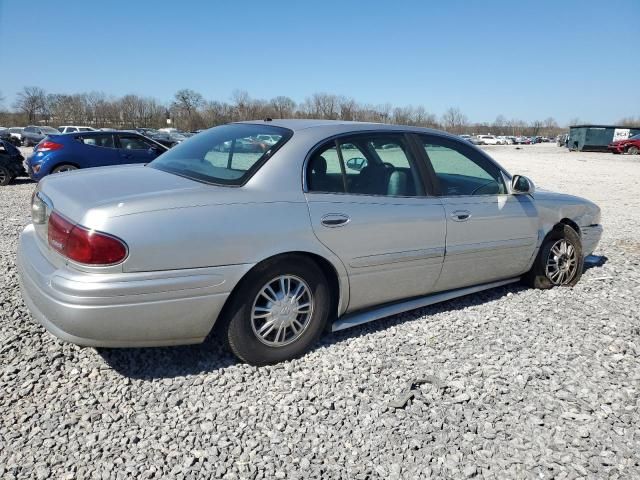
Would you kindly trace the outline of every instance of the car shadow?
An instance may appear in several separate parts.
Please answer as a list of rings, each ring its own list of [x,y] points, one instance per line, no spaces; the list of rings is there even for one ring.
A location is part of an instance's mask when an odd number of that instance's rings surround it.
[[[132,379],[149,380],[194,375],[221,370],[240,363],[227,349],[220,338],[215,335],[216,328],[202,344],[185,346],[142,348],[112,349],[101,348],[96,350],[107,364],[121,375]],[[461,310],[499,300],[509,294],[515,294],[529,288],[520,283],[514,283],[483,291],[402,313],[337,332],[325,333],[313,349],[328,347],[339,343],[385,330],[397,325],[441,313]],[[604,265],[608,257],[592,257],[585,264],[585,270]],[[430,321],[427,317],[423,321]]]
[[[193,375],[220,370],[238,363],[237,359],[227,350],[220,339],[210,335],[202,344],[170,347],[130,348],[117,349],[105,348],[96,349],[107,365],[123,376],[134,379],[147,380]]]
[[[13,185],[35,184],[38,183],[29,178],[24,178],[20,177],[12,180],[10,184],[4,187],[5,188],[10,187]]]
[[[600,267],[604,265],[608,261],[608,257],[604,256],[590,255],[585,258],[583,272],[595,267]]]

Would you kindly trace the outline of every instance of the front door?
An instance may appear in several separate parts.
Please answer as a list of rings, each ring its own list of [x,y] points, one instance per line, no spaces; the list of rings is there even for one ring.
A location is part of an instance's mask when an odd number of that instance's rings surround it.
[[[437,290],[446,290],[518,276],[525,273],[538,242],[538,215],[532,198],[528,195],[516,195],[510,194],[502,171],[495,163],[473,147],[464,142],[434,135],[419,137],[420,144],[427,156],[435,178],[446,216],[446,251],[443,269],[437,285]]]
[[[148,163],[155,159],[158,155],[155,144],[141,136],[136,134],[118,134],[120,162],[121,164],[136,163]]]
[[[445,243],[445,227],[444,212],[440,199],[427,195],[423,179],[425,172],[416,162],[403,135],[380,135],[365,134],[329,142],[312,154],[307,165],[306,179],[307,183],[306,193],[313,229],[318,239],[341,259],[348,271],[350,287],[350,298],[347,311],[353,311],[377,304],[426,294],[435,286],[442,267]]]

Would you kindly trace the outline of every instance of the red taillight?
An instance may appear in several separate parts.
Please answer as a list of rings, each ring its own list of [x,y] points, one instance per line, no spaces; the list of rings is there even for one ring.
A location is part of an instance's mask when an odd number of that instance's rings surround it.
[[[50,140],[45,140],[40,143],[39,143],[37,147],[37,151],[41,152],[58,150],[63,148],[63,144],[57,143]]]
[[[55,250],[67,258],[80,263],[92,265],[107,265],[116,264],[124,260],[127,255],[127,246],[117,238],[70,222],[55,212],[52,212],[49,218],[48,227],[48,244]]]

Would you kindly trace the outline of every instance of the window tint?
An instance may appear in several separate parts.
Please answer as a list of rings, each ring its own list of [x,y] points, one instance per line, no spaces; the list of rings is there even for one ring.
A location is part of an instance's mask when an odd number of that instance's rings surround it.
[[[133,135],[120,135],[119,138],[120,144],[120,148],[128,150],[146,150],[150,148],[152,144],[148,142],[143,138],[139,136]]]
[[[412,196],[423,195],[424,191],[418,170],[401,136],[380,135],[374,136],[369,135],[351,138],[339,141],[337,150],[333,142],[312,155],[307,167],[307,179],[309,191],[389,196]]]
[[[115,148],[114,142],[113,135],[84,135],[77,138],[77,140],[84,144],[98,147],[109,148]]]
[[[87,127],[81,127],[80,126],[79,131],[83,132],[88,131],[92,131],[92,129]]]
[[[73,127],[67,127],[65,131],[65,133],[77,132],[78,130],[77,128]]]
[[[241,184],[269,158],[272,153],[289,139],[292,134],[289,130],[269,125],[247,124],[231,124],[213,128],[201,133],[185,142],[178,145],[152,162],[149,166],[198,180],[214,183],[236,185]],[[258,139],[258,135],[270,135],[275,141],[272,145]]]
[[[423,139],[424,148],[432,165],[439,183],[441,196],[476,195],[493,195],[506,193],[506,187],[499,169],[472,149],[463,144],[445,139]]]
[[[310,191],[326,192],[331,193],[345,193],[344,183],[340,159],[338,153],[337,147],[333,143],[328,146],[320,150],[310,158],[307,169],[308,175],[308,186]]]

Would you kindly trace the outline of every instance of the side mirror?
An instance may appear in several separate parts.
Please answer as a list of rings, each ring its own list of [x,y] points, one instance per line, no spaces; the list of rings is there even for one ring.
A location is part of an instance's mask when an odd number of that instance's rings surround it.
[[[366,165],[367,167],[367,160],[364,158],[358,157],[354,157],[349,159],[348,159],[346,163],[347,168],[351,169],[352,170],[358,171],[362,170]]]
[[[533,182],[527,177],[520,175],[514,175],[512,179],[511,185],[513,194],[533,194],[535,191],[535,186]]]

